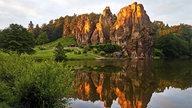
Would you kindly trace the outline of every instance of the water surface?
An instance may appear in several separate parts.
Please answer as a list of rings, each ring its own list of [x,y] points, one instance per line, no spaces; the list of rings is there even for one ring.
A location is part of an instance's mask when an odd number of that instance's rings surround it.
[[[69,61],[67,64],[68,68],[75,70],[76,76],[74,80],[75,92],[70,99],[70,107],[75,108],[103,108],[107,107],[116,108],[192,108],[192,61],[186,60],[180,60],[158,61],[146,61],[140,60],[136,61],[122,60],[95,60],[91,61]]]

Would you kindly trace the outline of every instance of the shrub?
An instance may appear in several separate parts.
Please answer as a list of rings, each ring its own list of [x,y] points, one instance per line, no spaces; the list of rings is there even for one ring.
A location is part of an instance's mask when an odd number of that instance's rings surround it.
[[[107,55],[106,54],[104,51],[100,51],[100,55],[103,56]]]
[[[84,54],[87,54],[88,51],[85,49],[84,48],[82,53]]]
[[[74,54],[81,54],[81,51],[77,50],[76,51],[75,49]]]
[[[69,52],[73,52],[73,49],[64,49],[66,53]]]
[[[89,46],[89,48],[94,49],[95,48],[100,51],[103,51],[107,53],[111,53],[115,52],[120,51],[122,50],[121,46],[113,44],[101,44],[99,45],[93,45]]]
[[[73,73],[65,68],[62,63],[52,62],[54,61],[35,62],[34,60],[17,57],[13,56],[9,56],[8,58],[4,58],[4,59],[0,61],[0,107],[2,106],[6,108],[10,108],[14,107],[15,108],[46,108],[61,107],[60,105],[66,104],[66,100],[63,100],[63,97],[66,97],[70,95],[72,88],[71,84],[72,82]],[[3,75],[8,77],[4,79]]]
[[[47,48],[43,46],[42,46],[37,47],[41,50],[47,50]]]
[[[98,52],[99,51],[95,48],[93,48],[93,53],[97,54]]]
[[[84,46],[84,48],[82,49],[89,51],[92,49],[88,46]]]

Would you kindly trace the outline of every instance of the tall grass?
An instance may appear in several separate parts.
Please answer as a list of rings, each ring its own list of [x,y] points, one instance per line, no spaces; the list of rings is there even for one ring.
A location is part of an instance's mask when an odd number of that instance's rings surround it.
[[[0,107],[7,108],[11,107],[18,108],[43,108],[64,107],[66,100],[63,98],[69,96],[72,90],[72,86],[71,85],[73,76],[73,72],[70,71],[66,69],[63,63],[58,63],[53,61],[49,61],[37,62],[32,59],[28,58],[20,57],[17,55],[6,56],[2,54],[0,54]]]

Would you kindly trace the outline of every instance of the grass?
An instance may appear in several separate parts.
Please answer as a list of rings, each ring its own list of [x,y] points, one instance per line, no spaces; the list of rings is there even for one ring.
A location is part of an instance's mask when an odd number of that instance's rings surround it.
[[[83,54],[82,51],[82,49],[76,47],[74,48],[67,47],[66,49],[71,49],[74,51],[72,52],[68,52],[66,53],[68,61],[69,60],[88,60],[92,59],[92,60],[97,58],[100,57],[99,55],[95,54],[94,53],[90,51],[91,52],[87,52],[87,54]],[[31,55],[24,54],[21,56],[25,57],[29,57],[32,58],[40,60],[38,59],[54,59],[54,50],[53,48],[51,49],[40,50],[40,49],[36,47],[37,48],[33,48],[35,49],[35,53]],[[81,53],[79,54],[74,53],[76,52],[78,51]]]
[[[39,45],[34,48],[35,52],[34,54],[30,55],[26,54],[22,54],[21,57],[25,57],[30,58],[37,60],[45,60],[50,59],[48,60],[53,60],[55,59],[54,54],[54,50],[56,46],[59,42],[63,45],[65,49],[69,49],[74,51],[70,52],[68,52],[66,53],[68,61],[69,60],[92,60],[102,57],[98,54],[96,54],[92,51],[87,51],[87,53],[83,53],[83,49],[78,47],[67,47],[69,46],[76,43],[73,37],[66,36],[68,37],[64,37],[57,39],[57,40],[43,45]],[[0,52],[0,55],[9,55],[3,52]]]
[[[96,59],[98,56],[97,55],[92,53],[93,52],[88,52],[87,54],[83,54],[82,51],[82,49],[77,47],[67,47],[70,46],[72,44],[76,44],[76,43],[73,37],[65,36],[67,37],[63,37],[58,39],[57,40],[43,45],[37,46],[34,48],[35,52],[34,54],[30,55],[25,54],[21,56],[28,57],[30,57],[36,59],[54,59],[54,50],[56,45],[60,42],[65,48],[65,49],[69,49],[73,50],[72,52],[68,52],[66,53],[68,61],[69,60],[74,60],[91,59]],[[76,54],[73,52],[80,52],[80,54]]]
[[[48,43],[42,46],[44,46],[50,48],[55,47],[59,42],[65,47],[67,47],[71,45],[72,44],[76,44],[75,39],[74,38],[70,36],[68,36],[60,38],[55,41]]]

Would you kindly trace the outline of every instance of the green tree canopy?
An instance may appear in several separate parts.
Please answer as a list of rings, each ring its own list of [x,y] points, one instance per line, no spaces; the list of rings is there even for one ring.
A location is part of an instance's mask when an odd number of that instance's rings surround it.
[[[31,33],[28,32],[27,29],[20,25],[16,24],[9,24],[11,25],[7,28],[3,30],[2,31],[0,35],[0,48],[4,50],[2,51],[16,51],[18,54],[27,53],[29,54],[34,52],[35,51],[31,48],[33,48],[35,44],[35,42],[34,38]]]
[[[38,37],[37,36],[36,43],[37,45],[41,45],[46,43],[49,42],[48,36],[46,32],[41,32]]]
[[[156,47],[157,49],[161,49],[162,50],[164,55],[165,55],[165,57],[169,58],[173,58],[183,56],[188,55],[189,51],[188,43],[181,38],[173,34],[169,34],[169,35],[158,37],[156,43]]]

